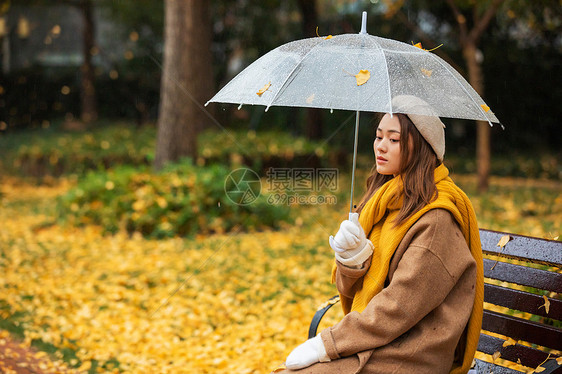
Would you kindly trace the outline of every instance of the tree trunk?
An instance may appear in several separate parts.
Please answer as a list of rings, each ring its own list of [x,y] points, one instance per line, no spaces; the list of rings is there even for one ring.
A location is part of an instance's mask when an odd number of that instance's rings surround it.
[[[91,0],[84,0],[80,3],[84,21],[83,38],[83,63],[81,67],[81,120],[86,123],[93,121],[97,118],[97,105],[95,88],[94,84],[95,78],[94,69],[92,63],[92,51],[95,46],[94,36],[95,32],[93,14],[93,8]]]
[[[481,193],[487,191],[489,185],[490,163],[491,158],[490,145],[490,128],[488,122],[484,121],[476,121],[477,125],[477,140],[476,147],[477,165],[478,189]],[[481,65],[477,58],[476,53],[477,49],[475,43],[466,43],[463,47],[463,54],[468,68],[469,82],[479,95],[483,97],[484,89],[484,83]]]
[[[316,36],[316,27],[318,26],[317,15],[316,0],[299,0],[298,2],[303,18],[303,33],[305,37],[312,37]],[[306,136],[310,139],[320,139],[322,136],[322,126],[323,122],[322,117],[322,110],[317,108],[306,108]]]
[[[183,157],[197,158],[197,135],[204,127],[208,119],[201,104],[206,102],[211,96],[213,86],[212,81],[211,30],[208,1],[202,0],[165,0],[164,54],[163,69],[161,81],[160,104],[156,153],[154,167],[159,170],[166,162],[175,161]]]

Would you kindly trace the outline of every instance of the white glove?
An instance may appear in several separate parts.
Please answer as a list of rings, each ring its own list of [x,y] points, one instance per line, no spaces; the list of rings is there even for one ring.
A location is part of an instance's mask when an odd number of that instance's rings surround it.
[[[369,258],[373,251],[373,245],[370,240],[367,239],[364,231],[359,222],[359,213],[349,213],[349,219],[342,222],[339,230],[334,237],[330,236],[329,241],[331,248],[335,251],[336,258],[345,265],[355,266],[360,265]]]
[[[285,364],[288,369],[292,370],[296,370],[308,367],[309,366],[318,362],[330,362],[330,359],[327,354],[320,335],[319,335],[306,341],[294,349],[287,358]]]

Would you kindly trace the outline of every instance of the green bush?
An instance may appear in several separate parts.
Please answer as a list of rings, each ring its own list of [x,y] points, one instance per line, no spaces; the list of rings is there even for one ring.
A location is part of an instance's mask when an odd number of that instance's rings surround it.
[[[5,150],[0,156],[0,165],[5,172],[33,177],[56,176],[67,174],[83,175],[91,170],[104,170],[120,165],[142,166],[150,164],[154,157],[156,134],[156,129],[153,125],[134,128],[123,123],[111,124],[100,122],[89,130],[82,132],[63,131],[56,129],[35,130],[24,133],[14,133],[0,136],[0,149]],[[337,166],[342,164],[346,154],[329,151],[328,145],[313,142],[301,137],[295,137],[286,133],[270,131],[266,132],[240,131],[242,130],[225,132],[209,131],[202,133],[198,139],[199,149],[198,166],[216,163],[227,165],[246,165],[257,171],[262,171],[270,167],[320,167]]]
[[[244,164],[255,170],[264,170],[270,167],[333,167],[338,166],[345,162],[347,153],[331,149],[328,144],[311,141],[303,137],[296,137],[284,132],[273,131],[257,132],[252,131],[220,132],[204,132],[198,137],[199,155],[205,162],[218,162],[226,164]]]
[[[502,155],[493,155],[491,161],[491,174],[497,176],[505,176],[531,178],[541,178],[557,180],[562,180],[562,164],[559,163],[560,155],[555,153],[538,155],[520,154]],[[475,159],[471,157],[462,157],[454,155],[445,155],[445,163],[448,168],[455,173],[460,174],[475,174],[477,171],[477,164]]]
[[[215,164],[203,168],[194,165],[187,160],[170,166],[160,173],[152,173],[146,168],[119,167],[112,170],[88,173],[77,186],[60,198],[58,205],[58,215],[60,219],[78,225],[94,224],[101,225],[106,232],[113,233],[123,229],[129,233],[138,232],[147,237],[158,238],[198,234],[219,233],[240,229],[245,230],[269,228],[278,228],[280,223],[289,221],[289,211],[287,207],[268,204],[266,195],[261,195],[254,201],[245,205],[239,205],[230,200],[225,192],[225,182],[230,172],[226,167]]]
[[[152,159],[154,150],[155,129],[147,126],[136,129],[122,124],[102,124],[90,131],[79,132],[65,131],[50,129],[39,131],[29,131],[25,133],[8,134],[0,138],[0,146],[8,151],[1,156],[3,167],[6,171],[24,176],[41,177],[46,175],[57,176],[70,173],[82,175],[91,170],[104,170],[117,165],[148,165]]]

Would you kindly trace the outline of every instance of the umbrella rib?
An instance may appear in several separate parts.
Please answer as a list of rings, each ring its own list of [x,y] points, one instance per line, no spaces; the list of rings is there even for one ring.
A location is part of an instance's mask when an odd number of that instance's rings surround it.
[[[377,45],[383,55],[383,57],[385,64],[387,77],[389,98],[389,106],[390,108],[389,112],[391,115],[391,117],[393,112],[392,109],[392,95],[390,85],[390,79],[388,66],[386,58],[386,55],[383,48],[377,43]]]
[[[321,44],[322,44],[322,40],[320,43],[318,43],[307,52],[298,62],[293,69],[292,69],[283,82],[281,86],[277,92],[273,97],[270,102],[266,107],[265,111],[269,111],[268,110],[275,100],[278,95],[282,92],[289,79],[292,75],[295,70],[300,66],[302,61],[314,50]]]
[[[428,52],[431,57],[447,70],[459,85],[461,88],[468,96],[480,111],[486,119],[490,126],[494,126],[493,125],[481,106],[476,102],[472,96],[468,91],[458,79],[453,72],[450,71],[449,67],[444,64],[437,58],[432,54]]]

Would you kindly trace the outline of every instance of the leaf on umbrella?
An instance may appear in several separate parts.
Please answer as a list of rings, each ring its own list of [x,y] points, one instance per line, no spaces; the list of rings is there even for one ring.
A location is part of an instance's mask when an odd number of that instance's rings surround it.
[[[431,77],[432,73],[432,70],[428,70],[428,69],[421,68],[421,72],[428,77]]]
[[[502,346],[503,347],[511,346],[512,345],[516,345],[517,341],[512,338],[508,338],[508,340],[503,343]]]
[[[544,307],[546,311],[547,315],[549,313],[550,303],[550,302],[546,296],[544,294],[543,297],[544,301],[545,299],[545,303],[538,308]]]
[[[545,368],[540,366],[538,366],[534,371],[535,373],[539,373],[545,370]]]
[[[356,75],[355,75],[357,83],[357,87],[358,86],[365,84],[370,78],[370,72],[367,70],[360,70],[360,72]]]
[[[328,36],[323,39],[326,40],[333,38],[332,37],[332,35],[328,35]],[[318,33],[318,25],[316,28],[316,33],[319,38],[320,36]]]
[[[486,112],[490,111],[490,107],[484,104],[481,104],[482,109]]]
[[[430,52],[439,48],[444,44],[441,44],[438,46],[429,50],[423,48],[421,42],[419,42],[415,44],[414,45],[412,41],[412,44],[413,46],[423,50],[425,51],[429,51]]]
[[[306,102],[307,104],[311,104],[314,100],[315,96],[315,94],[311,94],[308,98],[307,96]]]
[[[556,357],[556,361],[558,365],[562,365],[562,357],[558,357],[557,359]]]
[[[501,237],[497,245],[498,246],[502,248],[506,247],[504,246],[513,238],[509,235],[505,235]]]
[[[492,356],[492,360],[493,362],[501,356],[501,353],[498,351],[496,351]]]
[[[257,93],[257,95],[261,97],[261,95],[269,89],[271,85],[271,82],[268,83],[261,88]]]

